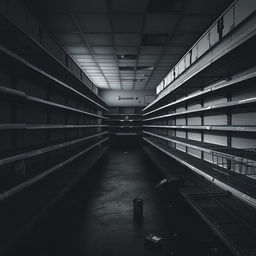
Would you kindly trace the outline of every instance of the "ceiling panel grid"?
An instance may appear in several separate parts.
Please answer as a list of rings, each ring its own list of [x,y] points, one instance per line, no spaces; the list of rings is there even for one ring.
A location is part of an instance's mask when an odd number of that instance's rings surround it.
[[[204,0],[86,0],[36,0],[24,0],[28,7],[32,8],[38,17],[84,71],[88,75],[98,88],[104,89],[145,90],[153,90],[169,71],[218,16],[232,1],[228,0],[209,0],[206,5]]]

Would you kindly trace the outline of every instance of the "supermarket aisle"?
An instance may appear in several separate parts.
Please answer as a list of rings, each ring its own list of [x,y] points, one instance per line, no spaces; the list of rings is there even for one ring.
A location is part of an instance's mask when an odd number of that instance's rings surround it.
[[[97,166],[92,170],[94,174],[81,181],[77,187],[73,190],[57,208],[53,214],[46,220],[23,241],[21,246],[17,246],[11,255],[15,255],[17,252],[21,255],[42,255],[46,256],[67,255],[88,255],[92,256],[105,255],[120,255],[124,256],[133,255],[168,255],[169,249],[164,246],[163,250],[152,250],[144,247],[144,237],[151,233],[163,236],[167,239],[165,218],[163,212],[161,212],[161,206],[155,192],[154,187],[156,180],[150,171],[152,165],[145,153],[139,149],[131,149],[127,151],[119,150],[114,150],[109,150],[107,154]],[[138,197],[144,199],[144,220],[142,225],[135,224],[133,220],[133,199]]]

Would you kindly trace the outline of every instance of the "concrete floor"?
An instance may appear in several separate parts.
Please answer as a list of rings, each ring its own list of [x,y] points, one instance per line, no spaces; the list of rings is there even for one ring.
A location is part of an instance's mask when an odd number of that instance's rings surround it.
[[[23,241],[13,251],[10,255],[43,256],[69,255],[78,256],[82,255],[97,256],[105,255],[118,256],[170,255],[172,245],[169,241],[164,212],[155,191],[154,186],[157,181],[156,177],[152,178],[152,165],[145,153],[141,150],[133,149],[128,150],[110,150],[93,171],[90,175],[80,182],[78,186],[73,190],[47,219],[42,223]],[[162,250],[154,250],[146,248],[144,244],[144,237],[152,233],[165,237]],[[133,218],[133,198],[142,198],[144,201],[144,219],[142,224],[135,224]]]

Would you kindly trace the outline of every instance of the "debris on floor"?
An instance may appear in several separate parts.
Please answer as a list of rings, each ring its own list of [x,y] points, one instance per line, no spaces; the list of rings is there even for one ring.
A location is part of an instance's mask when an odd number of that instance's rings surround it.
[[[159,248],[159,250],[162,246],[162,237],[152,234],[148,235],[145,239],[145,246],[149,248]]]

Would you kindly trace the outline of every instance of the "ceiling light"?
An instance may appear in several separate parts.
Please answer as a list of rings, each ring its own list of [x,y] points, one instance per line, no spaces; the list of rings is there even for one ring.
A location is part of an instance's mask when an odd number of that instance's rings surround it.
[[[119,70],[129,71],[133,71],[137,70],[142,71],[140,70],[147,71],[152,71],[154,67],[152,66],[136,66],[138,67],[134,66],[119,66]]]

